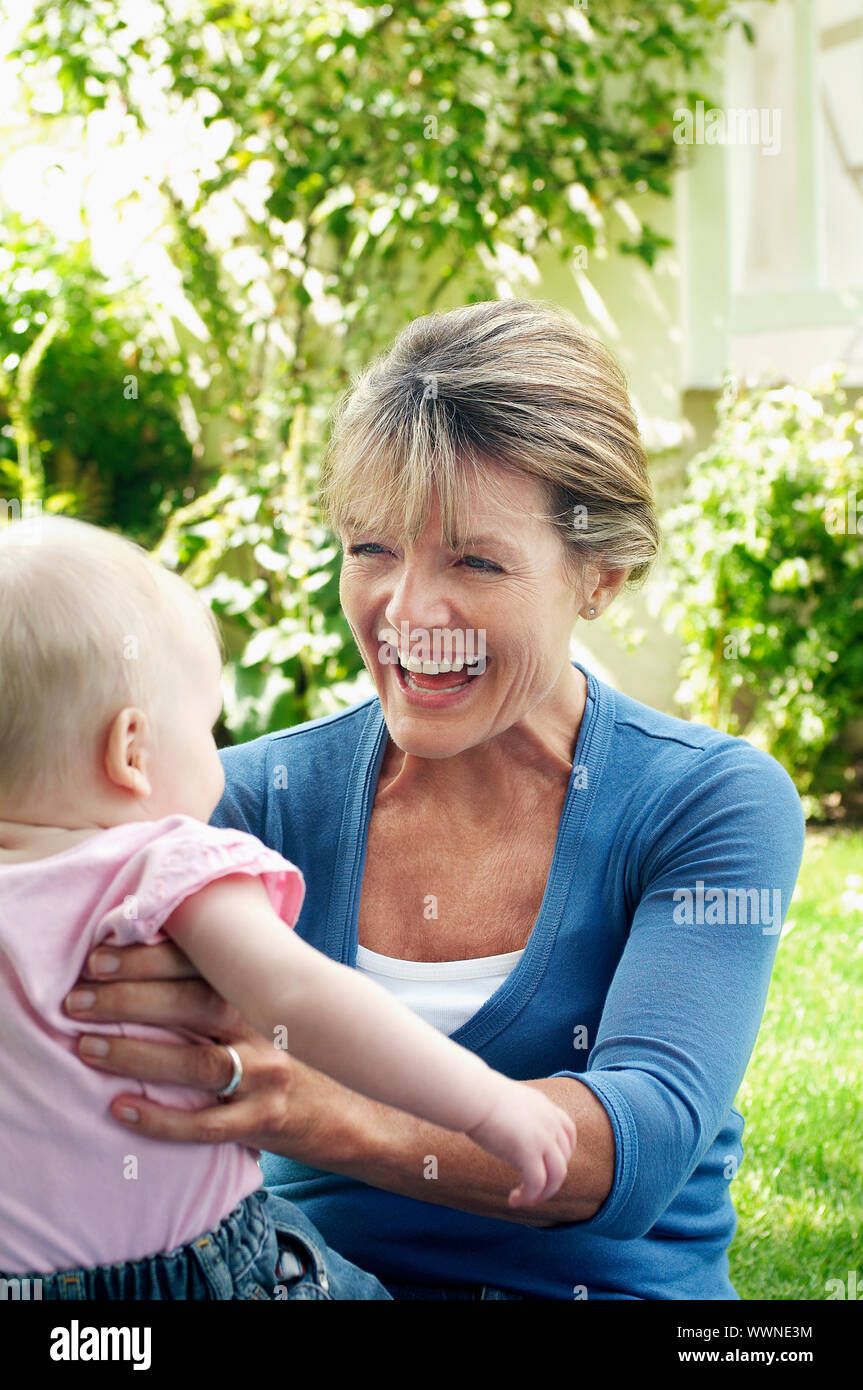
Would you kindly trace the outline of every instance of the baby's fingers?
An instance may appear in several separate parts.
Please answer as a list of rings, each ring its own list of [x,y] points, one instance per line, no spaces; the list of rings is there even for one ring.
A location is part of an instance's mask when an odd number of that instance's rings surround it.
[[[547,1181],[544,1189],[536,1201],[541,1202],[549,1199],[560,1189],[567,1175],[569,1164],[569,1155],[555,1143],[546,1151],[545,1164],[547,1175]]]
[[[535,1165],[522,1165],[523,1183],[511,1192],[508,1203],[512,1206],[533,1206],[550,1199],[561,1187],[567,1175],[570,1155],[555,1142],[549,1144],[544,1153]]]
[[[510,1192],[508,1201],[510,1206],[532,1206],[538,1201],[548,1182],[548,1174],[542,1153],[533,1160],[520,1163],[522,1174],[522,1183]]]

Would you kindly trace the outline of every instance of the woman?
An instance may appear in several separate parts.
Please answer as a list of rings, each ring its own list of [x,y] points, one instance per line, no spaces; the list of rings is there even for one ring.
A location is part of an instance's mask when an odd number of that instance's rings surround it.
[[[802,858],[803,816],[793,784],[777,763],[742,740],[663,714],[617,693],[568,656],[574,622],[598,618],[625,584],[644,578],[659,540],[638,428],[620,371],[606,350],[565,315],[538,303],[484,303],[414,321],[355,384],[337,413],[323,491],[328,516],[343,541],[342,604],[378,696],[335,715],[223,752],[227,786],[215,822],[249,830],[302,867],[308,889],[298,931],[328,956],[369,972],[448,1034],[512,1077],[544,1091],[573,1115],[579,1138],[566,1183],[549,1203],[516,1215],[506,1207],[513,1172],[466,1140],[347,1091],[245,1029],[172,946],[130,948],[93,962],[92,1006],[75,1016],[188,1027],[234,1047],[240,1068],[222,1046],[165,1046],[118,1039],[96,1064],[122,1076],[224,1089],[239,1080],[229,1102],[190,1116],[123,1094],[112,1111],[136,1111],[138,1131],[188,1142],[237,1139],[264,1150],[265,1183],[298,1204],[336,1250],[380,1279],[395,1298],[735,1299],[726,1257],[736,1220],[728,1188],[740,1162],[743,1119],[732,1105],[758,1032],[779,932]]]

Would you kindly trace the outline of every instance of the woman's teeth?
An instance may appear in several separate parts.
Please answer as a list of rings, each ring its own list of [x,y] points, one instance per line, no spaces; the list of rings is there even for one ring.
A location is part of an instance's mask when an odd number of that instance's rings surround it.
[[[450,662],[444,661],[440,662],[426,661],[410,658],[403,658],[400,654],[399,661],[403,669],[410,672],[433,675],[460,671],[465,668],[469,670],[480,662],[478,657],[470,661],[457,659]]]
[[[485,662],[480,663],[479,657],[471,661],[456,659],[450,662],[435,662],[409,658],[405,660],[400,658],[399,662],[402,672],[402,679],[409,689],[420,691],[455,689],[479,677],[485,670]]]

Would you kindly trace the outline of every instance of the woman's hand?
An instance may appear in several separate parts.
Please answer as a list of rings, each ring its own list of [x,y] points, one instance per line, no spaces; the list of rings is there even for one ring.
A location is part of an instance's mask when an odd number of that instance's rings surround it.
[[[102,946],[90,954],[84,974],[66,1001],[66,1014],[80,1022],[135,1022],[169,1028],[185,1028],[215,1040],[214,1045],[161,1043],[84,1033],[79,1043],[80,1060],[101,1071],[146,1082],[177,1084],[214,1092],[214,1104],[200,1111],[170,1109],[142,1097],[138,1092],[121,1093],[111,1102],[110,1111],[119,1122],[153,1138],[186,1142],[238,1142],[254,1148],[276,1151],[320,1167],[333,1144],[342,1155],[345,1147],[333,1094],[353,1095],[253,1030],[196,972],[190,962],[172,942],[154,945]],[[231,1043],[241,1058],[244,1073],[239,1088],[227,1102],[215,1100],[215,1093],[227,1085],[234,1069],[223,1042]],[[82,996],[90,995],[90,1002],[81,1008]]]
[[[229,1082],[234,1068],[221,1042],[230,1042],[243,1060],[243,1080],[232,1098],[199,1111],[177,1110],[155,1103],[132,1091],[120,1093],[111,1103],[111,1113],[125,1128],[161,1140],[210,1143],[237,1142],[354,1178],[393,1193],[481,1215],[539,1227],[588,1218],[598,1210],[610,1190],[614,1169],[614,1141],[607,1113],[595,1096],[577,1081],[561,1077],[517,1084],[542,1088],[551,1100],[568,1109],[579,1130],[579,1144],[571,1164],[570,1181],[538,1209],[510,1204],[513,1170],[508,1162],[493,1159],[468,1137],[444,1130],[357,1094],[299,1061],[250,1028],[204,980],[173,942],[149,946],[99,947],[72,993],[89,992],[93,1001],[85,1008],[67,1006],[67,1013],[80,1022],[136,1022],[169,1028],[185,1028],[216,1040],[214,1044],[148,1042],[102,1034],[81,1036],[80,1060],[101,1071],[146,1082],[186,1085],[215,1093]],[[431,1185],[425,1180],[428,1154],[439,1157],[441,1180]],[[102,1056],[86,1053],[88,1041],[108,1048]],[[104,968],[114,958],[116,969]]]

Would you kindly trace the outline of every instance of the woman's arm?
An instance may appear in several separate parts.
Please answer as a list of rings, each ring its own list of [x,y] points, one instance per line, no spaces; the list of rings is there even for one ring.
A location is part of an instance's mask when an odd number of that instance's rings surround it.
[[[383,1107],[358,1112],[353,1118],[353,1131],[358,1145],[352,1166],[336,1161],[326,1166],[397,1194],[485,1216],[520,1221],[536,1228],[589,1220],[600,1208],[611,1190],[615,1165],[615,1148],[611,1125],[604,1106],[580,1082],[565,1078],[545,1078],[518,1083],[538,1090],[566,1111],[576,1125],[577,1141],[563,1185],[536,1213],[515,1214],[507,1206],[507,1193],[512,1181],[512,1169],[482,1151],[467,1139]],[[437,1176],[433,1181],[427,1178],[429,1155],[437,1159]]]
[[[88,975],[73,992],[90,996],[90,1003],[66,1011],[78,1020],[139,1022],[190,1030],[233,1044],[245,1066],[242,1086],[234,1098],[199,1111],[168,1109],[132,1092],[118,1095],[110,1108],[118,1121],[153,1138],[181,1142],[238,1142],[357,1179],[389,1191],[473,1213],[539,1227],[587,1219],[600,1208],[612,1185],[615,1160],[614,1141],[606,1110],[586,1086],[565,1077],[513,1083],[538,1089],[568,1112],[576,1124],[577,1143],[561,1188],[538,1209],[508,1206],[515,1170],[464,1137],[362,1096],[303,1063],[251,1029],[201,978],[174,944],[99,949],[90,955]],[[231,1068],[224,1047],[154,1043],[100,1034],[81,1037],[80,1058],[100,1070],[144,1081],[185,1085],[215,1092],[229,1081]],[[438,1179],[426,1179],[428,1154],[437,1158]]]
[[[547,1099],[531,1094],[426,1023],[373,982],[319,952],[288,929],[273,908],[261,880],[236,873],[217,880],[182,901],[164,926],[211,984],[262,1034],[303,1061],[364,1095],[451,1130],[466,1133],[489,1152],[520,1170],[524,1182],[510,1193],[510,1203],[524,1205],[547,1200],[561,1186],[576,1136],[570,1119]]]
[[[622,1241],[639,1239],[657,1223],[700,1165],[726,1123],[747,1068],[761,1022],[779,937],[797,879],[804,844],[805,824],[799,797],[789,776],[776,761],[740,740],[709,749],[685,781],[645,788],[642,832],[632,878],[641,887],[622,953],[606,996],[596,1037],[580,1079],[605,1104],[612,1119],[617,1157],[614,1195],[591,1232]]]

